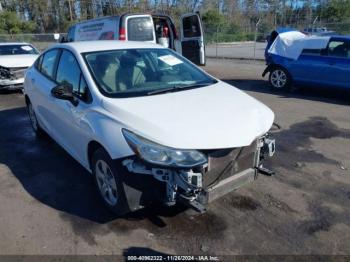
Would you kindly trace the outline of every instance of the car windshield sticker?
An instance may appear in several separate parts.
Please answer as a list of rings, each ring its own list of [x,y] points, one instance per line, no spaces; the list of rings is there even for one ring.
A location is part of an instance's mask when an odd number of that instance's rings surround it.
[[[30,46],[21,46],[21,49],[25,51],[30,51],[34,49]]]
[[[159,59],[165,63],[171,66],[172,66],[183,63],[181,60],[172,55],[167,55],[163,56],[157,58]]]

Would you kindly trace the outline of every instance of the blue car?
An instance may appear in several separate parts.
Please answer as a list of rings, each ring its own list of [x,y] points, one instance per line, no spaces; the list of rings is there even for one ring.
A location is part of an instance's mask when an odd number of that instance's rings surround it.
[[[265,54],[267,66],[263,74],[264,77],[269,72],[269,83],[273,89],[289,89],[293,84],[307,86],[347,88],[350,89],[350,36],[332,36],[322,40],[326,43],[325,48],[319,49],[302,49],[300,54],[297,59],[293,59],[267,52],[272,44],[273,38],[268,45]]]

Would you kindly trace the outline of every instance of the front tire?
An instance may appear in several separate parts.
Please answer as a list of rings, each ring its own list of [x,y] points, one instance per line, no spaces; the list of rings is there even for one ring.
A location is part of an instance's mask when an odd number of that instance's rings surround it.
[[[290,75],[287,70],[281,67],[274,67],[270,72],[269,78],[269,82],[272,89],[277,90],[289,90],[291,86],[292,82],[292,79]]]
[[[116,162],[112,160],[108,153],[102,148],[95,151],[92,157],[92,170],[94,177],[96,186],[103,201],[106,206],[114,213],[119,216],[124,214],[128,212],[127,203],[123,183],[123,172],[121,164]]]

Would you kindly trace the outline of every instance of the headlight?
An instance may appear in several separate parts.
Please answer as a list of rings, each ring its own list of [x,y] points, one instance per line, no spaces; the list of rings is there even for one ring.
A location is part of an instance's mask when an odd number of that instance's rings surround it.
[[[206,163],[207,161],[206,157],[203,154],[196,150],[183,150],[171,148],[157,144],[146,139],[136,135],[128,130],[123,129],[122,131],[125,138],[127,142],[134,152],[142,159],[150,163],[158,165],[175,167],[179,167],[188,168],[200,165]]]

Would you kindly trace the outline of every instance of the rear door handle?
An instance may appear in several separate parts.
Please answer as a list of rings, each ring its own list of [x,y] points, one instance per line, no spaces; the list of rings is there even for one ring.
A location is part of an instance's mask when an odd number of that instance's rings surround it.
[[[35,78],[31,78],[32,83],[35,83]]]

